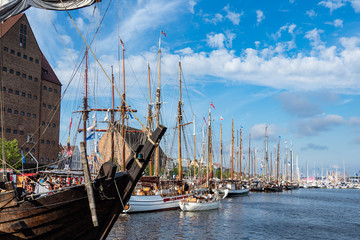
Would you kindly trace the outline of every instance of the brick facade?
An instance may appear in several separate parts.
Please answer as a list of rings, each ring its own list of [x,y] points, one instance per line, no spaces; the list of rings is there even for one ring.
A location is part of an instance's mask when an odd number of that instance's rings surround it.
[[[50,164],[57,161],[59,148],[60,109],[61,89],[61,84],[46,59],[43,55],[37,43],[25,14],[20,14],[7,20],[1,24],[0,37],[1,54],[0,58],[1,74],[1,94],[4,100],[4,129],[0,129],[5,133],[6,140],[18,139],[19,147],[26,153],[29,152],[38,160],[40,164]],[[35,162],[31,158],[29,153],[26,161],[28,166],[34,166]]]

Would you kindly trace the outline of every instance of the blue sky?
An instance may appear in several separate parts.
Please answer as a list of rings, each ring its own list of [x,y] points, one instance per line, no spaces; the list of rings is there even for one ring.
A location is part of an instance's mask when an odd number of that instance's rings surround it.
[[[273,149],[280,135],[282,144],[293,142],[295,155],[299,156],[300,167],[304,167],[307,161],[311,167],[342,170],[344,162],[348,173],[352,174],[360,169],[360,96],[360,33],[360,0],[281,0],[276,1],[260,0],[217,1],[191,0],[156,0],[118,1],[104,0],[97,5],[69,12],[79,29],[88,41],[92,40],[99,21],[105,15],[99,35],[91,47],[109,75],[114,64],[115,79],[119,80],[118,48],[118,34],[125,43],[126,53],[126,87],[129,104],[138,110],[138,117],[144,121],[148,101],[147,64],[151,66],[152,96],[158,80],[158,61],[157,54],[160,29],[168,35],[161,40],[162,54],[161,77],[162,81],[163,123],[169,127],[167,145],[171,143],[178,99],[178,61],[181,60],[184,81],[183,98],[186,122],[192,121],[192,113],[196,113],[197,150],[202,140],[201,129],[212,100],[217,109],[212,109],[214,137],[214,148],[218,148],[220,116],[223,117],[223,140],[228,155],[231,139],[231,119],[234,118],[236,132],[242,125],[244,149],[248,149],[248,134],[252,135],[252,146],[258,149],[260,159],[262,155],[265,124],[269,126],[269,148]],[[83,41],[66,12],[45,11],[33,8],[25,11],[41,48],[63,84],[63,91],[70,80],[76,59],[84,54]],[[83,73],[77,73],[64,96],[61,111],[61,142],[65,143],[68,135],[67,131],[71,112],[77,110],[81,103]],[[91,101],[92,106],[109,107],[110,84],[91,56],[90,79],[99,79],[96,88],[98,102]],[[191,126],[186,126],[189,140],[193,131]],[[138,126],[135,120],[129,120],[129,124]],[[192,156],[191,146],[185,156]],[[218,149],[214,154],[218,158]],[[282,158],[286,153],[282,149]],[[79,69],[83,72],[83,64]],[[229,155],[224,158],[229,161]]]

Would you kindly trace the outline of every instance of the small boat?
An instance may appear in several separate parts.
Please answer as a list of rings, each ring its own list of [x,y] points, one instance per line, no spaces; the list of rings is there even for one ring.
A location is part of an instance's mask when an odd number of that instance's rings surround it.
[[[223,199],[227,196],[228,192],[228,189],[225,190],[225,195],[221,198],[218,192],[215,192],[215,194],[201,195],[194,195],[185,199],[179,203],[180,209],[185,212],[201,211],[214,210],[219,208],[221,201],[222,198]]]
[[[230,182],[225,185],[224,188],[220,188],[218,189],[220,193],[224,193],[227,190],[228,193],[226,194],[230,197],[233,197],[238,196],[245,195],[249,194],[250,189],[244,185],[240,184],[242,183],[237,183],[233,182],[233,183]]]

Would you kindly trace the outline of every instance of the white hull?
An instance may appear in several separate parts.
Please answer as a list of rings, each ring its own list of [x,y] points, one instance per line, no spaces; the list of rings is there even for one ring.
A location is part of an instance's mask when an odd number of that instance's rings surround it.
[[[129,213],[141,212],[162,211],[167,210],[178,209],[179,207],[179,202],[188,197],[188,195],[181,195],[169,197],[163,197],[160,195],[156,195],[144,196],[132,195],[129,201],[129,209],[125,211]]]
[[[244,188],[246,189],[239,189],[235,190],[231,189],[225,189],[228,190],[228,194],[226,195],[230,196],[243,195],[245,195],[249,193],[249,188]],[[225,190],[222,189],[218,190],[222,193],[224,193]]]
[[[213,210],[218,209],[220,204],[220,200],[212,202],[193,202],[181,201],[180,203],[180,207],[182,211],[200,211]]]

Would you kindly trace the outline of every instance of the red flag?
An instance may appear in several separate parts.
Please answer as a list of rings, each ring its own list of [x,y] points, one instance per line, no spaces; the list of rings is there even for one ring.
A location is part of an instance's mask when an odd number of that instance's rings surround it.
[[[221,115],[220,120],[223,120],[223,117]]]
[[[120,37],[120,41],[123,48],[125,50],[124,44],[121,38]]]
[[[69,127],[69,131],[70,133],[72,122],[72,116],[71,119]]]
[[[167,37],[166,33],[164,33],[161,29],[161,34],[162,34],[166,37]]]
[[[205,122],[206,125],[207,123],[205,117],[203,117],[203,118]]]
[[[215,110],[215,107],[212,101],[211,100],[211,105]]]

